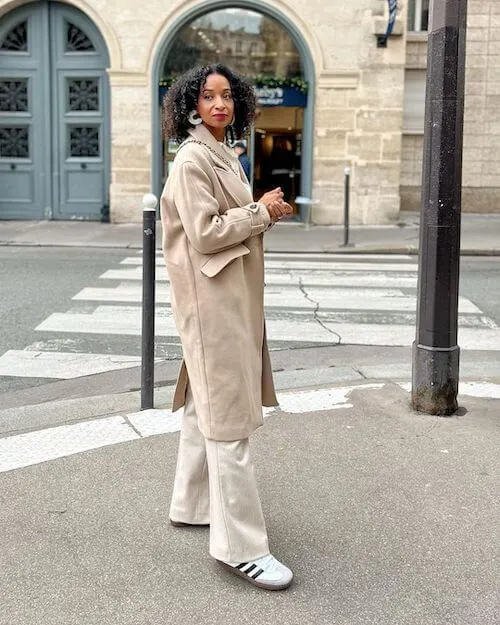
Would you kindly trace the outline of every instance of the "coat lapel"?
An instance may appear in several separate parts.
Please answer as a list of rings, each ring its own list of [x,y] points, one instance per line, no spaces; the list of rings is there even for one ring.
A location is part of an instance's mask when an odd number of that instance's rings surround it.
[[[237,157],[232,162],[233,168],[227,165],[227,161],[231,162],[231,157],[210,132],[207,128],[201,124],[189,131],[190,136],[195,140],[200,141],[208,146],[210,157],[213,162],[215,172],[219,179],[226,194],[232,199],[236,206],[243,206],[254,200],[248,185],[243,179],[241,170]]]

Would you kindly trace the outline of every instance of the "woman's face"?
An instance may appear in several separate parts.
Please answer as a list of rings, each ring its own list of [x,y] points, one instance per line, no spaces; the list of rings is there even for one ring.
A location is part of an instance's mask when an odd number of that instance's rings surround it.
[[[202,87],[198,99],[197,110],[202,119],[203,123],[219,141],[224,141],[225,129],[233,120],[234,112],[234,103],[229,82],[225,77],[219,74],[210,74]]]

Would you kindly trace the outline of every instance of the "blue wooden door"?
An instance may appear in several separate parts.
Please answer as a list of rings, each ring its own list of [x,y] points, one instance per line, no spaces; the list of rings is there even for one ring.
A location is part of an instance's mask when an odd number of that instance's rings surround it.
[[[0,23],[0,189],[0,219],[100,219],[108,204],[109,172],[109,90],[106,70],[108,59],[106,47],[96,27],[83,13],[67,5],[43,1],[25,6],[10,13]]]

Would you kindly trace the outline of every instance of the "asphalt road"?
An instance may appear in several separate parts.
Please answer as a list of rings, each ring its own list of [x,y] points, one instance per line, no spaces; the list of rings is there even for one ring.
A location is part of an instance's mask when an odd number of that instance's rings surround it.
[[[60,334],[40,333],[34,329],[50,315],[56,312],[65,313],[77,307],[79,311],[91,311],[97,304],[90,302],[72,302],[72,297],[85,287],[102,286],[99,276],[108,269],[118,268],[121,260],[130,255],[129,250],[73,248],[4,247],[0,249],[0,356],[8,350],[36,349],[43,335],[45,350],[53,340],[53,349],[63,351],[120,354],[140,354],[140,337],[103,334],[96,336],[73,333],[62,338]],[[500,326],[500,257],[463,257],[461,265],[461,294],[479,307],[487,317]],[[0,391],[10,391],[46,383],[48,378],[0,377]],[[178,350],[174,345],[170,357],[176,357]],[[392,262],[386,260],[370,261],[376,263]],[[416,263],[415,259],[399,262]],[[114,286],[112,281],[105,286]]]

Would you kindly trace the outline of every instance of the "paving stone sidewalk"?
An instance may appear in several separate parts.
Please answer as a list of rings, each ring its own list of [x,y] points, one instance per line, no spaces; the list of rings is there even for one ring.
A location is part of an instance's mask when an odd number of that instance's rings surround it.
[[[265,250],[271,252],[310,253],[314,252],[335,253],[417,253],[419,242],[419,214],[402,212],[397,223],[383,226],[351,226],[349,237],[352,247],[343,247],[344,231],[343,226],[312,226],[308,228],[304,224],[290,223],[280,223],[267,233],[265,239]],[[111,224],[95,222],[74,222],[52,221],[26,222],[0,221],[0,245],[107,247],[140,249],[142,245],[142,229],[140,223],[126,224]],[[477,215],[465,212],[462,216],[461,245],[461,254],[480,255],[500,255],[500,214]],[[161,225],[158,221],[157,245],[161,243]]]

